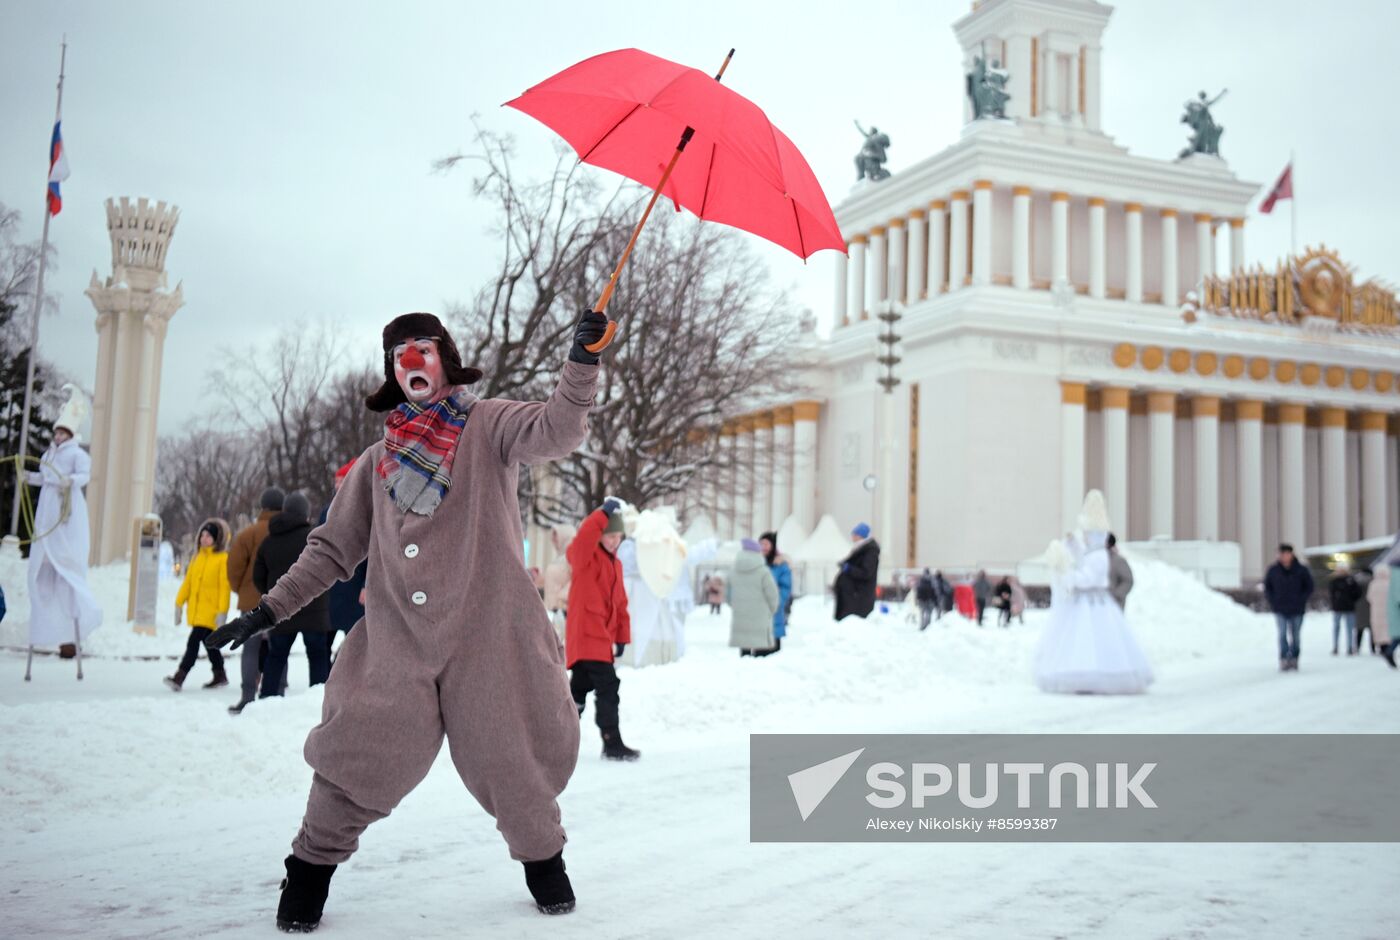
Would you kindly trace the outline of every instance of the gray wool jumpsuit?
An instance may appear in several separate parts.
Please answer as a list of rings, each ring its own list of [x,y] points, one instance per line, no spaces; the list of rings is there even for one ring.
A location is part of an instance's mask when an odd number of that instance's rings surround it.
[[[561,850],[565,837],[557,801],[577,764],[579,721],[568,687],[561,646],[524,564],[522,523],[517,496],[518,465],[565,457],[583,442],[599,367],[567,361],[558,386],[546,402],[474,401],[459,439],[446,495],[430,517],[399,510],[375,470],[385,453],[382,441],[369,447],[351,469],[323,524],[311,533],[301,557],[263,599],[278,622],[288,617],[336,582],[351,577],[361,560],[368,558],[365,619],[348,634],[326,687],[321,722],[310,732],[303,752],[314,774],[305,817],[292,846],[295,857],[319,865],[347,861],[367,825],[387,815],[426,775],[446,737],[454,765],[472,796],[493,816],[515,860],[545,860]]]

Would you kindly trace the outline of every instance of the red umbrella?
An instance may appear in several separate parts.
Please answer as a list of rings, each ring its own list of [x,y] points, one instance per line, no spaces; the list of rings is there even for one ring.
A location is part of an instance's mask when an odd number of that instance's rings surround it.
[[[594,310],[605,312],[617,280],[658,197],[662,193],[703,220],[721,222],[761,236],[805,258],[826,247],[845,252],[845,243],[826,197],[804,157],[758,106],[719,82],[734,50],[715,77],[632,48],[591,57],[528,89],[523,95],[506,103],[546,124],[568,141],[584,162],[610,169],[653,189],[652,197]],[[605,338],[590,351],[599,352],[612,340],[617,324],[610,323]]]

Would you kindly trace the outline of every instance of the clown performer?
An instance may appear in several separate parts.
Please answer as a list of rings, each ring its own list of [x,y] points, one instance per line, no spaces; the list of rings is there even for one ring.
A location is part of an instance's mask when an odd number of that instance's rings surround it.
[[[383,329],[385,382],[365,403],[386,416],[384,437],[357,459],[332,503],[327,521],[309,534],[304,552],[255,608],[214,633],[209,646],[236,645],[288,618],[368,559],[364,622],[346,637],[325,689],[322,720],[309,734],[303,753],[315,773],[304,818],[287,858],[276,923],[285,932],[308,932],[319,924],[332,875],[356,850],[361,832],[390,812],[426,776],[446,736],[454,765],[471,795],[492,815],[541,913],[560,914],[573,910],[576,901],[561,857],[565,836],[557,800],[576,766],[580,723],[567,685],[561,648],[525,565],[517,485],[519,465],[565,457],[585,440],[599,360],[584,347],[603,338],[607,319],[590,311],[580,319],[559,383],[546,403],[479,399],[463,388],[481,377],[479,369],[463,367],[457,347],[438,317],[421,312],[398,316]]]
[[[30,552],[28,568],[28,591],[31,604],[30,626],[30,647],[57,647],[64,658],[77,656],[80,643],[102,623],[102,611],[87,584],[87,567],[89,555],[89,520],[83,489],[90,477],[91,458],[80,446],[77,434],[89,410],[83,394],[72,384],[63,385],[69,396],[54,424],[52,443],[42,458],[39,471],[26,473],[28,484],[42,486],[35,511],[33,530],[35,536]]]

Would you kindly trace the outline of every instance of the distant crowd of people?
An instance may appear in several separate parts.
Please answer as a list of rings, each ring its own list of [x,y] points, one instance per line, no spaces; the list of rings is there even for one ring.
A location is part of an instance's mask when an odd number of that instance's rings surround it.
[[[1357,655],[1363,648],[1362,640],[1369,631],[1369,651],[1382,656],[1391,668],[1395,668],[1396,638],[1400,638],[1400,578],[1394,577],[1394,568],[1400,564],[1400,541],[1399,537],[1395,544],[1368,567],[1354,572],[1346,561],[1339,562],[1328,580],[1326,592],[1332,614],[1332,656],[1339,656],[1344,646],[1347,656]],[[1280,671],[1297,671],[1299,667],[1300,637],[1304,617],[1317,586],[1310,569],[1296,554],[1291,544],[1280,544],[1276,562],[1267,571],[1264,581],[1264,596],[1276,618]],[[1358,619],[1358,608],[1364,600],[1367,616]]]

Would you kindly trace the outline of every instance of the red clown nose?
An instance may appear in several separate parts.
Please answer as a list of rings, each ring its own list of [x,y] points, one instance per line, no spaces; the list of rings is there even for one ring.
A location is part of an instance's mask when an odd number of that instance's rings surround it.
[[[399,360],[399,364],[405,369],[411,370],[416,369],[420,369],[425,365],[425,361],[422,355],[419,351],[416,346],[409,346],[402,355]]]

